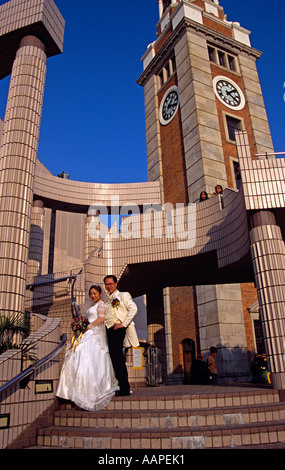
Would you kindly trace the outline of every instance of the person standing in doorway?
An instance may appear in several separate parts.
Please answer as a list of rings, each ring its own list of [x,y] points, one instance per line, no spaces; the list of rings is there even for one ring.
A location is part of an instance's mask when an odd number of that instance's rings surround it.
[[[108,299],[106,303],[105,324],[107,330],[107,334],[109,350],[110,355],[116,376],[119,384],[120,390],[116,392],[116,396],[123,396],[130,395],[130,388],[124,354],[123,347],[138,347],[139,343],[133,320],[137,312],[137,307],[131,296],[128,292],[120,292],[117,288],[117,278],[113,275],[107,275],[104,279],[105,288],[108,294]]]
[[[210,354],[207,359],[208,368],[209,372],[210,383],[214,385],[218,384],[217,383],[217,367],[216,363],[217,349],[213,346],[211,347],[210,348]]]

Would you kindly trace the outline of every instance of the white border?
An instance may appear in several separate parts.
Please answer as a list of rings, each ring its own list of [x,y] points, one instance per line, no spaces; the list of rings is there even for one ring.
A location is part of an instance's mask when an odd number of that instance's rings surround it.
[[[216,76],[213,80],[213,87],[215,94],[220,101],[226,106],[232,110],[240,110],[244,108],[245,104],[245,98],[243,93],[239,86],[232,80],[228,77],[219,75],[220,76]],[[225,80],[232,84],[237,90],[239,92],[241,100],[240,105],[236,106],[233,106],[228,104],[223,100],[221,98],[217,91],[216,86],[216,85],[219,80]]]
[[[159,111],[159,120],[162,125],[166,125],[170,123],[175,116],[178,110],[179,106],[179,95],[178,88],[175,84],[174,86],[170,87],[165,93],[161,101]],[[170,119],[166,120],[163,118],[162,113],[163,104],[164,104],[166,96],[173,90],[175,90],[177,93],[178,97],[178,101],[176,109],[174,113]]]

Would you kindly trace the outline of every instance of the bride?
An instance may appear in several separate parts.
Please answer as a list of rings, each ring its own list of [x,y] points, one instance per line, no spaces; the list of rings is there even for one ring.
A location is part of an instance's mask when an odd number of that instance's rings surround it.
[[[89,290],[89,295],[94,305],[87,310],[85,315],[89,322],[87,330],[83,335],[77,345],[68,350],[62,369],[56,396],[73,402],[81,408],[91,411],[96,411],[106,407],[119,388],[110,358],[108,349],[106,331],[104,321],[105,305],[102,299],[102,290],[100,286],[96,285],[92,285]]]

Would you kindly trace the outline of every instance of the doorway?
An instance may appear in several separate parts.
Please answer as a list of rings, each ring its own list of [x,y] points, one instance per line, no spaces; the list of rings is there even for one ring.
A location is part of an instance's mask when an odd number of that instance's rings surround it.
[[[182,341],[183,358],[184,380],[184,384],[190,384],[191,382],[191,371],[193,362],[195,358],[195,344],[193,340],[188,338]]]

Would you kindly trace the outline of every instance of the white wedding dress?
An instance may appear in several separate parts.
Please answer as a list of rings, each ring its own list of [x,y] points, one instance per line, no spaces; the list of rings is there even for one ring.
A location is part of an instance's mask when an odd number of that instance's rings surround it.
[[[62,369],[56,396],[73,402],[81,408],[91,411],[96,411],[106,407],[119,388],[108,351],[107,338],[104,322],[99,325],[85,332],[74,350],[74,347],[70,350],[68,345],[67,354]],[[104,316],[101,313],[97,314],[97,310],[104,312],[105,306],[103,300],[99,302],[87,310],[85,315],[88,319],[90,323],[95,321],[98,316]]]

